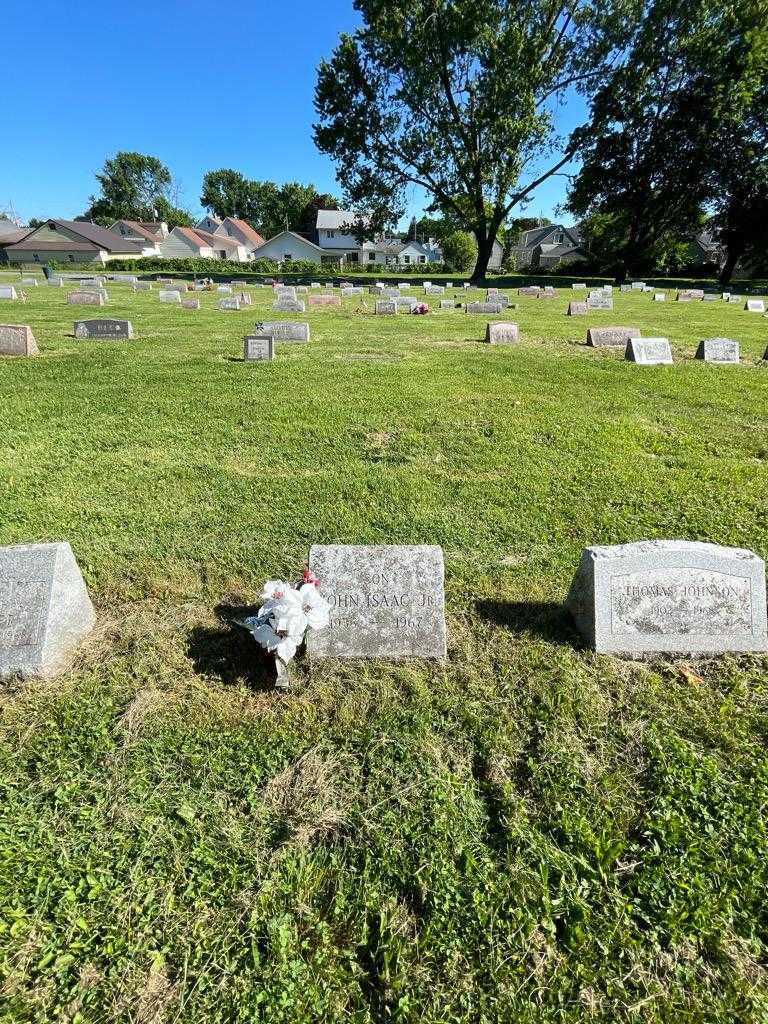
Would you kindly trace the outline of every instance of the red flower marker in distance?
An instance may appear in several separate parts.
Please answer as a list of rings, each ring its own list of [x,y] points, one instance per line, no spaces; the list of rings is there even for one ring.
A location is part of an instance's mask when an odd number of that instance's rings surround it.
[[[302,578],[303,584],[312,584],[317,587],[319,587],[319,580],[312,571],[308,567],[303,570]]]

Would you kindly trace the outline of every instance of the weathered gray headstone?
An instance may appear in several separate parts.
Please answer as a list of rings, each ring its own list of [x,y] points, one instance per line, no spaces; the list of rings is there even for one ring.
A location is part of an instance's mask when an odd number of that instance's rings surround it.
[[[525,286],[527,287],[518,288],[518,295],[521,296],[534,297],[538,297],[540,290],[539,286]]]
[[[489,344],[507,344],[519,342],[519,329],[518,324],[509,322],[487,323],[486,330],[485,342]]]
[[[596,347],[625,346],[630,338],[639,337],[642,331],[637,327],[605,326],[607,327],[593,327],[588,329],[587,338],[587,346]]]
[[[439,308],[443,310],[455,309],[455,303],[453,299],[441,299],[439,303]]]
[[[310,295],[308,298],[309,305],[313,307],[330,306],[341,306],[341,296],[330,294],[320,294],[318,295]]]
[[[249,335],[244,338],[244,359],[246,362],[251,361],[257,361],[272,360],[274,357],[274,337],[271,335]]]
[[[586,290],[587,286],[586,283],[572,283],[572,290]]]
[[[159,301],[162,303],[179,304],[181,303],[181,293],[176,290],[171,290],[163,289],[158,292]]]
[[[74,334],[76,338],[81,339],[95,338],[100,339],[133,339],[133,327],[131,321],[118,319],[96,319],[92,320],[74,321]]]
[[[149,291],[153,291],[153,286],[152,282],[138,281],[133,284],[133,292]]]
[[[35,287],[39,286],[39,282],[37,278],[33,277],[23,277],[21,280],[21,285],[27,287]]]
[[[239,298],[235,297],[226,297],[218,301],[218,308],[225,311],[232,310],[240,310],[241,306]]]
[[[430,295],[440,295],[444,294],[445,288],[442,286],[434,285],[430,285],[424,287],[424,293]]]
[[[397,302],[394,300],[387,299],[377,301],[375,305],[375,311],[377,315],[397,315]]]
[[[710,302],[719,301],[719,296],[715,294],[711,293],[705,293],[703,297],[703,302]]]
[[[581,634],[599,652],[642,658],[664,653],[691,656],[718,654],[728,652],[768,652],[765,569],[763,560],[748,550],[698,542],[661,540],[585,549],[566,602]]]
[[[61,277],[52,277],[47,280],[46,285],[52,287],[63,287],[64,282]]]
[[[588,307],[586,302],[573,301],[568,304],[567,316],[587,315]]]
[[[442,549],[436,546],[371,546],[315,545],[310,550],[309,567],[320,580],[320,591],[332,606],[330,625],[323,630],[309,632],[308,647],[310,658],[379,658],[391,660],[410,658],[425,658],[442,660],[446,658],[446,630],[444,608],[444,569]]]
[[[765,305],[764,300],[756,300],[752,299],[747,301],[744,307],[746,311],[752,312],[765,313]]]
[[[466,304],[465,308],[466,314],[500,314],[503,309],[502,303],[490,302],[472,302]]]
[[[653,300],[656,302],[666,302],[666,294],[656,292],[653,296]]]
[[[611,296],[601,293],[594,296],[590,296],[587,301],[588,308],[592,310],[604,310],[613,311],[613,300]]]
[[[272,336],[276,341],[286,341],[309,342],[310,338],[309,324],[305,322],[273,321],[269,322],[258,322],[255,326],[254,335]]]
[[[68,293],[67,298],[68,304],[91,305],[103,306],[105,303],[105,298],[104,293],[81,291]]]
[[[32,329],[26,325],[0,325],[0,356],[36,356],[39,352]]]
[[[350,286],[341,289],[340,293],[342,298],[356,297],[364,294],[364,290],[362,287]]]
[[[412,296],[401,296],[395,299],[398,309],[405,308],[410,311],[418,304],[418,300]]]
[[[631,290],[638,290],[642,291],[646,286],[646,282],[631,282]]]
[[[730,304],[740,304],[743,300],[743,296],[740,295],[730,294],[727,302]]]
[[[621,284],[620,287],[620,291],[623,292],[629,292],[633,290],[632,285],[630,284]]]
[[[702,339],[698,347],[695,358],[709,362],[722,363],[738,363],[740,358],[739,341],[723,338]]]
[[[12,300],[16,300],[18,297],[15,287],[8,285],[0,285],[0,299]]]
[[[273,311],[282,312],[305,312],[305,304],[303,300],[278,298],[278,300],[273,303]]]
[[[231,295],[233,290],[231,285],[218,285],[216,290],[218,294],[227,295]]]
[[[66,668],[70,658],[81,641],[93,628],[95,615],[85,584],[69,544],[65,542],[18,545],[0,548],[0,677],[20,676],[52,677]]]
[[[191,299],[182,299],[181,303],[181,307],[186,309],[197,310],[201,309],[201,300],[198,298],[193,298]]]
[[[632,337],[627,343],[625,354],[626,360],[643,365],[670,365],[674,362],[668,338],[648,338]]]

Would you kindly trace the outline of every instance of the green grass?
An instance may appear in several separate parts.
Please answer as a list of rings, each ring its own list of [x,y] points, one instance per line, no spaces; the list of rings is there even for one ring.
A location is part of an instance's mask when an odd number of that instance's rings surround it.
[[[71,671],[49,683],[7,684],[0,692],[0,1021],[147,1024],[242,1022],[760,1022],[768,1019],[767,660],[729,657],[693,664],[623,662],[582,650],[561,604],[583,546],[660,537],[702,539],[768,553],[768,366],[759,362],[768,341],[768,320],[722,304],[653,304],[649,296],[616,294],[614,311],[566,319],[567,292],[550,301],[519,299],[520,346],[481,346],[486,319],[455,312],[376,319],[347,299],[343,310],[309,311],[312,343],[280,346],[273,364],[242,364],[242,337],[257,319],[272,318],[270,292],[255,290],[252,308],[224,314],[207,293],[200,313],[159,305],[157,296],[110,284],[106,309],[66,306],[66,289],[30,289],[27,305],[0,303],[0,320],[32,324],[42,353],[36,360],[0,360],[0,543],[69,539],[98,609],[99,624]],[[296,690],[278,697],[251,641],[229,625],[236,609],[254,603],[264,578],[299,573],[311,542],[441,544],[447,561],[448,665],[296,662]],[[677,365],[644,369],[582,345],[588,324],[630,324],[672,340]],[[131,317],[138,337],[130,342],[74,341],[74,318]],[[718,335],[741,340],[743,366],[716,367],[692,361],[699,338]]]

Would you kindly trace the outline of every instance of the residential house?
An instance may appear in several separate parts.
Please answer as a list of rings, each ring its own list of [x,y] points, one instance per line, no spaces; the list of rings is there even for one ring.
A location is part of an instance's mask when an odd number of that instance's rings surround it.
[[[109,230],[129,240],[145,246],[153,246],[157,251],[154,255],[161,255],[160,245],[169,233],[168,225],[164,222],[140,222],[132,220],[119,220],[110,225]]]
[[[203,241],[211,247],[216,258],[242,263],[248,262],[252,257],[248,247],[235,238],[223,233],[211,234],[198,228],[193,230]]]
[[[276,262],[291,261],[301,261],[319,264],[323,261],[324,252],[322,248],[300,235],[289,230],[284,230],[267,241],[252,254],[254,259],[268,259]]]
[[[171,230],[168,236],[162,243],[161,247],[163,256],[167,258],[205,258],[212,259],[216,257],[211,243],[193,228],[177,226]]]
[[[316,222],[316,243],[325,252],[327,261],[343,260],[354,263],[359,261],[360,244],[352,232],[353,225],[360,219],[365,225],[367,218],[360,218],[354,212],[341,210],[318,210]]]
[[[517,245],[513,247],[511,252],[512,260],[517,270],[550,269],[565,264],[588,258],[588,251],[583,247],[578,228],[567,228],[561,225],[549,225],[524,231]]]
[[[501,269],[504,255],[504,245],[495,237],[488,265],[488,270],[497,270]],[[473,234],[477,245],[477,237]]]
[[[225,234],[243,244],[251,255],[254,251],[265,244],[265,239],[244,220],[230,217],[225,217],[217,230],[212,233],[218,235]]]
[[[405,242],[398,238],[382,238],[376,241],[367,241],[362,244],[359,249],[358,259],[361,264],[375,264],[400,267],[423,266],[433,263],[442,261],[442,252],[434,239],[430,239],[428,243],[409,241]]]
[[[210,215],[206,215],[195,225],[195,229],[200,229],[212,234],[216,232],[222,225],[222,221],[219,219]]]
[[[49,219],[37,228],[26,233],[19,241],[3,247],[8,263],[44,263],[51,260],[68,263],[98,263],[105,264],[114,259],[125,258],[135,259],[154,254],[154,246],[134,242],[98,225],[88,222]]]
[[[33,229],[25,227],[9,217],[0,214],[0,239],[6,238],[10,235],[17,235],[22,231],[26,234]]]

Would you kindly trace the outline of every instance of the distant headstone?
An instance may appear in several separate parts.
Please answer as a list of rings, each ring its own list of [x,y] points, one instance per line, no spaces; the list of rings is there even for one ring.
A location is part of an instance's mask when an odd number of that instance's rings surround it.
[[[587,305],[590,310],[604,310],[613,311],[613,299],[609,296],[601,293],[594,296],[590,296],[587,301]]]
[[[310,658],[378,658],[390,660],[417,658],[443,660],[447,657],[444,603],[444,569],[442,549],[436,546],[371,546],[315,545],[310,549],[309,566],[320,582],[320,592],[332,605],[330,624],[325,629],[309,632],[308,647]]]
[[[472,302],[466,304],[465,309],[467,314],[500,314],[503,308],[500,303],[490,302]]]
[[[274,337],[270,335],[249,335],[244,338],[244,359],[246,362],[251,361],[259,361],[272,360],[274,357]]]
[[[27,287],[35,287],[39,286],[39,282],[37,278],[33,277],[23,277],[21,280],[21,285]]]
[[[550,287],[546,287],[538,292],[538,299],[554,299],[556,296],[554,289]]]
[[[538,297],[540,290],[539,286],[528,286],[526,287],[518,288],[518,296],[534,297]]]
[[[567,315],[571,316],[586,315],[588,310],[587,302],[571,301],[568,306]]]
[[[654,293],[653,301],[658,302],[666,302],[666,294],[662,292],[663,293]]]
[[[240,298],[232,296],[223,298],[218,303],[218,308],[223,311],[240,310],[241,306]]]
[[[250,294],[243,291],[241,291],[236,294],[236,296],[240,302],[241,306],[252,305],[252,298]]]
[[[670,365],[674,362],[668,338],[648,338],[632,337],[627,343],[625,354],[626,360],[643,365]]]
[[[631,282],[631,290],[638,290],[642,291],[646,286],[646,282]]]
[[[32,329],[26,325],[0,325],[0,356],[36,356],[39,352]]]
[[[283,298],[279,298],[276,302],[273,303],[273,310],[279,312],[305,312],[305,304],[303,300]]]
[[[485,342],[489,344],[509,344],[519,342],[519,329],[518,324],[509,322],[487,323],[486,330]]]
[[[620,291],[623,292],[629,292],[633,290],[632,285],[630,284],[621,284],[620,287]]]
[[[719,296],[715,294],[711,293],[705,293],[703,297],[703,302],[710,302],[719,301]]]
[[[397,315],[397,302],[394,300],[386,299],[377,301],[375,305],[375,311],[377,315]]]
[[[727,302],[730,304],[740,304],[743,300],[743,296],[740,295],[730,294]]]
[[[181,293],[177,290],[171,290],[163,289],[158,292],[158,298],[161,303],[180,304],[181,302]]]
[[[274,321],[270,322],[260,322],[255,325],[254,335],[272,336],[277,341],[294,342],[309,342],[310,338],[309,324],[305,322]]]
[[[586,283],[572,283],[572,290],[586,290],[587,286]]]
[[[83,291],[68,293],[67,298],[68,304],[90,305],[104,306],[105,302],[104,293]]]
[[[397,284],[397,288],[401,291],[408,290],[411,288],[411,284],[406,282],[402,282]]]
[[[46,280],[47,286],[60,288],[63,287],[64,282],[61,277],[52,277]]]
[[[723,338],[702,339],[698,347],[695,358],[709,362],[720,363],[739,363],[740,357],[739,341]]]
[[[0,285],[0,299],[12,300],[16,300],[18,297],[15,287],[8,285]]]
[[[704,294],[698,295],[694,290],[682,290],[677,293],[676,301],[683,302],[700,301]]]
[[[361,287],[350,286],[341,289],[341,297],[346,298],[360,296],[364,294],[364,289]]]
[[[630,338],[639,337],[641,333],[640,329],[636,327],[614,327],[590,327],[587,334],[587,345],[593,347],[625,346]]]
[[[195,310],[199,310],[201,307],[201,300],[198,298],[193,298],[189,299],[182,299],[181,303],[181,307],[185,309]]]
[[[425,294],[432,295],[440,295],[444,294],[445,290],[444,286],[432,285],[428,285],[430,286],[425,286],[424,290]]]
[[[96,319],[92,320],[75,321],[74,326],[74,334],[76,338],[81,339],[94,338],[99,339],[133,339],[133,327],[131,321],[118,319]]]
[[[598,652],[641,658],[661,654],[701,656],[731,652],[768,652],[765,569],[764,560],[747,550],[691,541],[659,540],[620,545],[589,547],[584,552],[565,604],[586,642]]]
[[[318,289],[322,286],[320,282],[311,282],[309,286],[313,289]]]
[[[231,285],[221,285],[217,286],[217,293],[224,295],[231,295],[233,290]]]
[[[723,292],[721,297],[723,298],[721,299],[727,302],[730,298],[731,293],[729,292]]]
[[[446,290],[450,290],[454,288],[454,283],[449,281],[445,283],[445,286]]]
[[[765,305],[764,300],[758,300],[752,299],[747,301],[744,307],[746,311],[752,312],[765,313]]]
[[[444,310],[453,309],[455,308],[455,303],[453,299],[441,299],[439,303],[439,308]]]
[[[144,281],[138,281],[133,284],[133,292],[149,291],[153,291],[153,286],[152,282]]]
[[[0,677],[52,677],[64,670],[78,645],[91,630],[95,622],[95,614],[84,582],[69,543],[43,543],[0,547]]]
[[[414,297],[410,296],[401,296],[393,301],[396,302],[398,309],[405,308],[411,310],[418,304],[418,300]]]
[[[310,307],[331,306],[341,306],[341,296],[330,294],[321,294],[319,295],[310,295],[308,298],[308,303]]]

